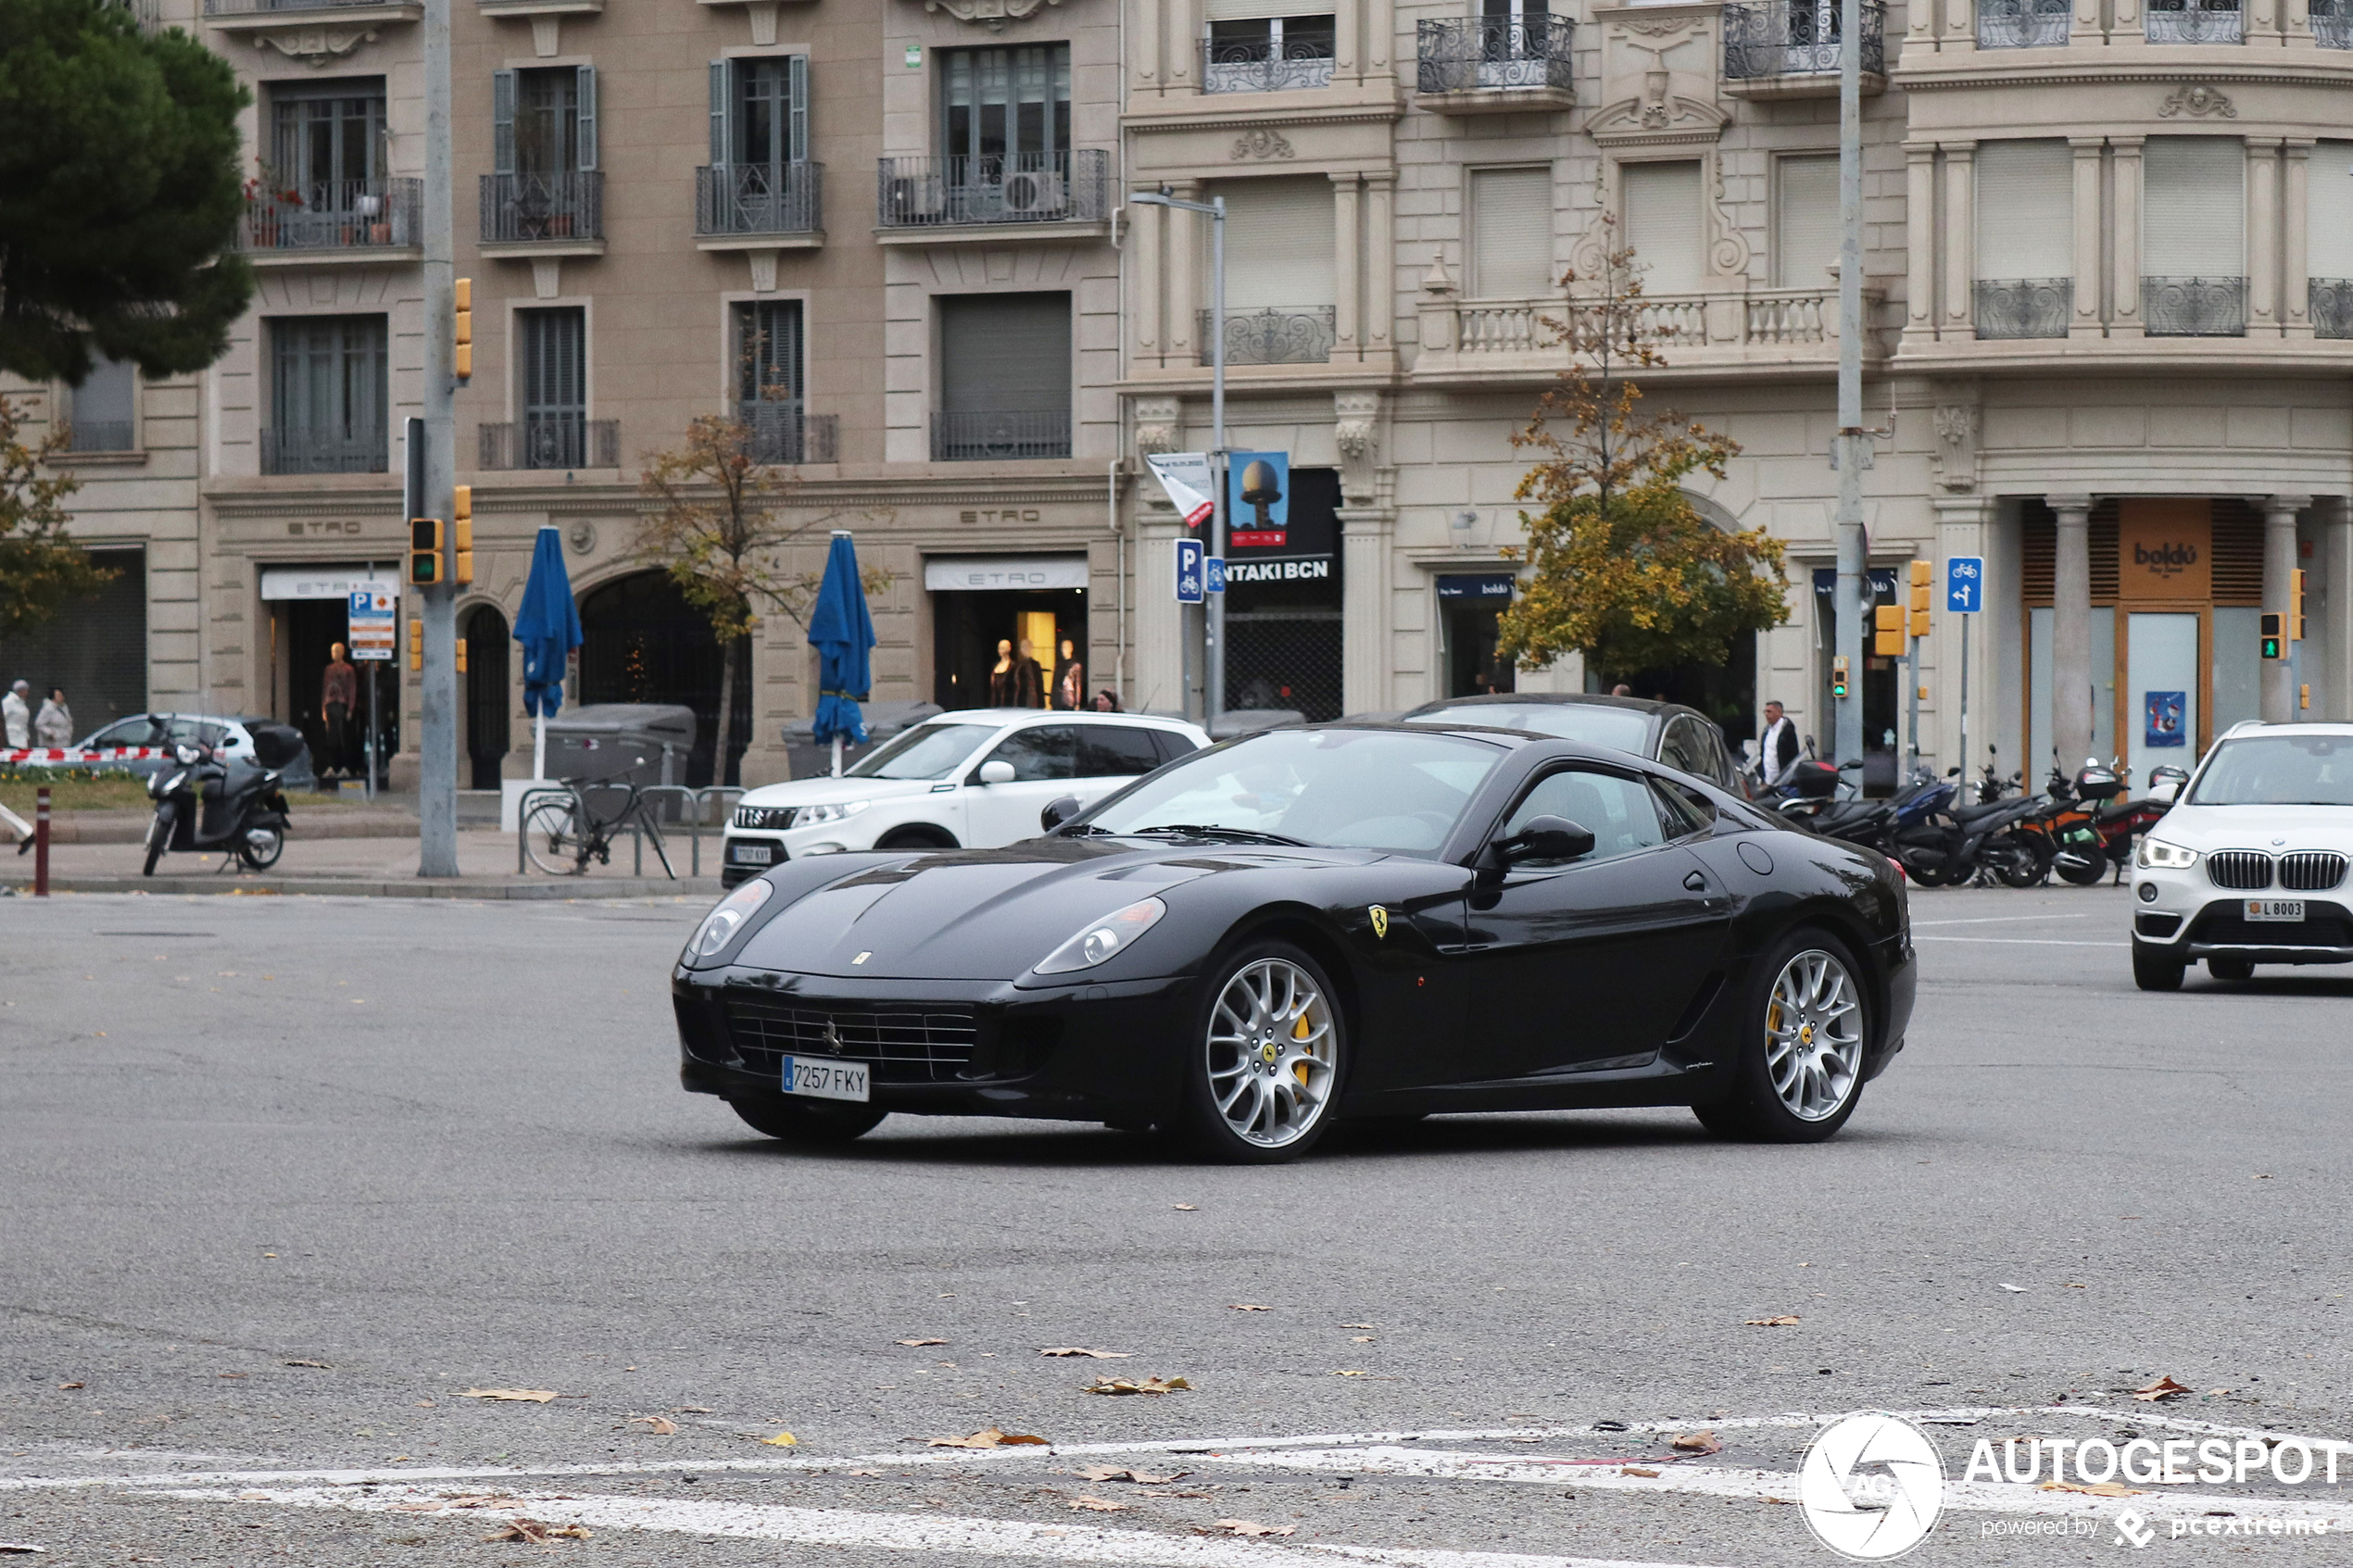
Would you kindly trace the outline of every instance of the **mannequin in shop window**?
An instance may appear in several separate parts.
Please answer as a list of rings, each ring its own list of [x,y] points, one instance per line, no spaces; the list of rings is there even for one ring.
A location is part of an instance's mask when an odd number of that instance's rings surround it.
[[[1033,654],[1031,642],[1026,637],[1017,642],[1017,653],[1012,672],[1013,684],[1013,706],[1026,708],[1046,708],[1044,672]]]
[[[1067,711],[1080,710],[1085,705],[1085,668],[1077,659],[1074,639],[1063,638],[1059,644],[1059,656],[1056,666],[1054,708]]]
[[[1014,664],[1012,641],[1000,639],[997,646],[997,659],[989,675],[989,700],[992,707],[1009,707],[1014,705]]]
[[[330,661],[323,671],[321,719],[326,734],[321,775],[349,771],[347,756],[352,747],[352,714],[358,704],[358,684],[355,668],[346,660],[345,645],[339,642],[332,645]]]

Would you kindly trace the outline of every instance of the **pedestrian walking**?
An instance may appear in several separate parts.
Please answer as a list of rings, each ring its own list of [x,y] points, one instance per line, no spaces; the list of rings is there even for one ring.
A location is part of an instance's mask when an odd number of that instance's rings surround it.
[[[357,705],[358,686],[356,669],[346,660],[344,643],[332,644],[330,661],[323,673],[321,718],[325,729],[325,764],[321,774],[349,771],[346,759],[351,747],[351,716]]]
[[[1756,768],[1760,782],[1767,790],[1777,789],[1787,783],[1800,759],[1801,748],[1793,723],[1787,718],[1782,705],[1778,701],[1768,701],[1765,706],[1766,729],[1760,738]]]
[[[74,724],[62,688],[52,687],[34,721],[35,744],[43,746],[68,747],[73,744]]]
[[[30,734],[32,714],[28,700],[31,689],[27,680],[19,679],[13,683],[5,697],[0,697],[0,727],[5,727],[6,745],[12,749],[27,748],[31,744]]]

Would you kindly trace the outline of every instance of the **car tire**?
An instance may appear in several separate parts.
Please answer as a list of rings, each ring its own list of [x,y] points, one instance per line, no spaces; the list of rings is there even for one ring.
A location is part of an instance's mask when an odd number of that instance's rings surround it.
[[[1198,1156],[1222,1163],[1264,1164],[1296,1160],[1310,1151],[1330,1128],[1347,1069],[1348,1027],[1328,977],[1315,960],[1295,945],[1259,940],[1235,947],[1208,967],[1184,1044],[1183,1100],[1176,1125],[1185,1142]]]
[[[894,828],[876,842],[875,847],[879,850],[925,849],[951,850],[960,847],[953,835],[940,828],[923,826]]]
[[[1739,1018],[1743,1032],[1731,1067],[1731,1087],[1719,1098],[1692,1107],[1703,1125],[1719,1136],[1747,1141],[1793,1144],[1823,1141],[1835,1135],[1851,1117],[1863,1087],[1871,1025],[1871,1000],[1863,983],[1864,972],[1844,943],[1818,927],[1804,927],[1787,934],[1764,953],[1751,972]]]
[[[2175,992],[2181,988],[2186,966],[2182,959],[2164,953],[2135,947],[2133,958],[2133,974],[2137,989],[2153,992]]]
[[[756,1098],[741,1097],[728,1099],[728,1104],[747,1125],[765,1135],[788,1144],[814,1147],[837,1146],[853,1141],[881,1123],[888,1112],[870,1107],[812,1102],[780,1096]]]
[[[2209,977],[2217,981],[2244,982],[2253,979],[2255,966],[2252,961],[2242,958],[2217,955],[2208,957],[2205,961]]]

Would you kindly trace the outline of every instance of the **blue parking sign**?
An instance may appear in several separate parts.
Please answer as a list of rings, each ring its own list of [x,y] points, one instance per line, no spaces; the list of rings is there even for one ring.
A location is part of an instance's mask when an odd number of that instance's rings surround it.
[[[1951,557],[1947,560],[1946,608],[1949,612],[1976,613],[1982,611],[1984,568],[1983,558],[1979,557]]]
[[[1175,596],[1176,602],[1187,604],[1203,604],[1206,596],[1204,561],[1205,552],[1203,542],[1195,538],[1179,538],[1175,541],[1176,558]]]
[[[1223,594],[1227,588],[1227,560],[1223,558],[1206,558],[1206,591],[1211,594]]]

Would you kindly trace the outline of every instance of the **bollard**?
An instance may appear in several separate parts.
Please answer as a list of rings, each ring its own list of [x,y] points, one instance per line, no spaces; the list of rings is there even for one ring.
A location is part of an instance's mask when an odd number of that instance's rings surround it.
[[[51,788],[40,785],[36,794],[34,895],[40,897],[49,897],[49,859],[51,811]]]

